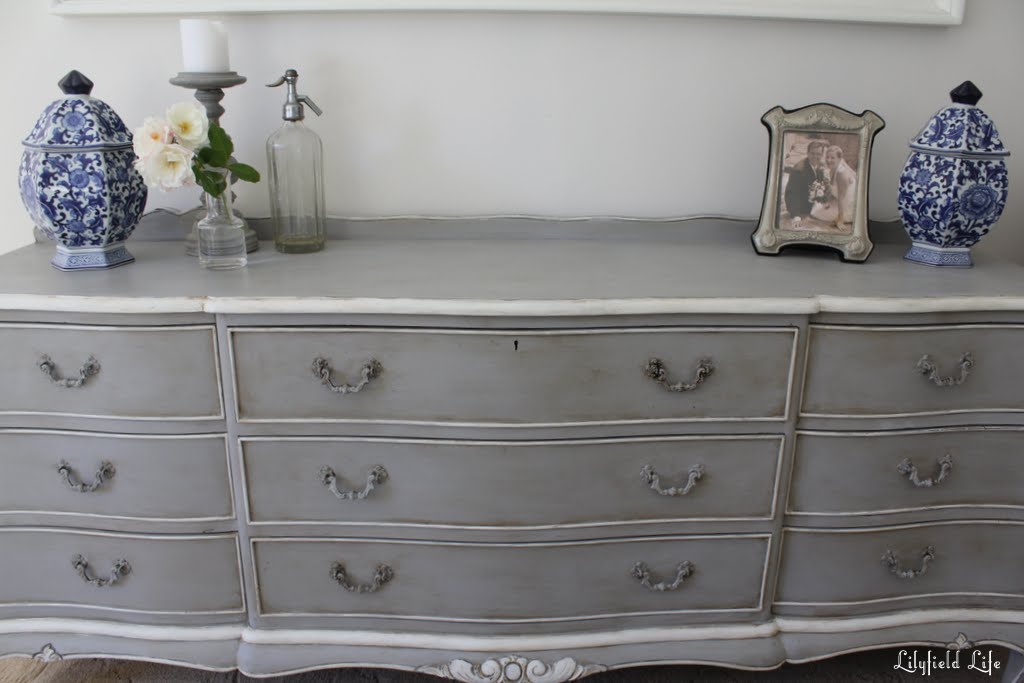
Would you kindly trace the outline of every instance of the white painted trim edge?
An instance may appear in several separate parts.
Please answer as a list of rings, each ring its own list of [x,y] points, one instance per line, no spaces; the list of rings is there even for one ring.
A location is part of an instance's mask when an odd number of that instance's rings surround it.
[[[854,4],[846,0],[179,0],[171,6],[164,0],[51,0],[51,13],[68,16],[83,15],[202,14],[332,11],[478,11],[611,13],[708,16],[922,24],[929,25],[956,25],[962,23],[966,0],[860,0]]]
[[[0,296],[0,310],[48,312],[141,314],[178,313],[243,314],[362,314],[439,316],[542,317],[621,315],[699,314],[753,314],[888,313],[971,312],[983,311],[1024,312],[1024,296],[975,296],[922,298],[844,297],[828,296],[760,298],[746,297],[591,299],[535,300],[380,298],[346,297],[103,297],[7,294]]]

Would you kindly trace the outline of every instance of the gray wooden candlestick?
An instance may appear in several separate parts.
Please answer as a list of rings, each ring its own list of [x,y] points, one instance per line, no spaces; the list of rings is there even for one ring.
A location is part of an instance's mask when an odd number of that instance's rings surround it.
[[[195,98],[205,107],[209,121],[218,123],[225,110],[220,103],[224,96],[224,88],[235,86],[246,82],[247,78],[234,72],[181,72],[170,80],[170,84],[195,90]],[[198,237],[194,226],[185,239],[186,253],[193,256],[198,256]],[[257,234],[246,224],[245,228],[247,252],[256,251],[259,246]],[[236,209],[235,213],[244,221],[244,217]]]

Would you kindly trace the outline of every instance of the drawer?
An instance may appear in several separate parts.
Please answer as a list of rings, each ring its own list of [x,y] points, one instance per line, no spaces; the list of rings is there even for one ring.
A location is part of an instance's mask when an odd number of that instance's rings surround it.
[[[796,328],[687,328],[502,331],[342,328],[235,328],[230,331],[240,420],[244,422],[273,421],[517,424],[550,425],[604,422],[659,422],[752,418],[783,419],[786,413],[796,336]],[[693,391],[670,391],[663,385],[694,384]],[[661,385],[647,373],[662,378]]]
[[[901,327],[857,327],[812,325],[810,329],[805,393],[801,413],[810,416],[858,417],[919,415],[984,411],[1024,411],[1024,394],[1018,389],[1024,382],[1024,356],[1018,351],[1024,344],[1024,325],[968,325]]]
[[[315,522],[351,525],[371,523],[508,527],[605,524],[686,519],[771,518],[783,437],[675,437],[607,440],[507,442],[333,438],[242,438],[249,516],[253,522]]]
[[[1024,431],[1019,429],[960,428],[896,432],[798,433],[793,478],[790,493],[789,512],[822,515],[859,515],[952,507],[1024,507],[1024,469],[1020,463],[1024,445]]]
[[[879,610],[894,609],[898,601],[910,601],[923,607],[940,605],[942,596],[957,597],[959,607],[978,604],[1006,605],[1004,600],[1024,597],[1024,524],[1007,522],[948,522],[870,529],[835,530],[785,529],[782,548],[782,564],[776,599],[779,605],[824,605],[873,607]]]
[[[223,417],[214,327],[210,326],[154,327],[98,327],[67,325],[24,325],[0,324],[0,374],[5,390],[0,393],[0,413],[141,419],[213,419]]]
[[[31,513],[95,516],[142,520],[202,520],[231,519],[234,515],[225,436],[220,435],[154,436],[105,435],[85,432],[0,430],[0,514]]]
[[[339,540],[259,539],[252,541],[261,615],[393,617],[464,621],[517,622],[585,619],[595,617],[718,611],[755,611],[762,605],[769,535],[731,536],[682,536],[558,543],[494,544]],[[677,585],[673,590],[655,590],[660,582]],[[642,584],[644,569],[649,586]]]
[[[149,536],[49,529],[9,528],[0,531],[0,607],[38,605],[97,608],[115,611],[178,614],[239,614],[244,612],[238,547],[235,535],[173,536]]]

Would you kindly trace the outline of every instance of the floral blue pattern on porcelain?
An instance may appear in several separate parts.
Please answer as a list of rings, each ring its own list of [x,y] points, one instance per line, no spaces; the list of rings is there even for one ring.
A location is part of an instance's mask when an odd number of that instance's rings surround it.
[[[970,248],[982,238],[998,220],[1007,202],[1009,185],[1005,158],[1008,154],[991,119],[975,105],[982,94],[969,80],[951,92],[954,103],[937,113],[910,144],[911,150],[900,178],[898,203],[901,218],[913,244],[905,256],[907,260],[935,266],[971,267]]]
[[[22,200],[35,225],[59,245],[52,265],[63,270],[108,268],[135,260],[123,245],[142,216],[147,198],[146,186],[136,169],[131,134],[117,114],[105,103],[88,95],[93,83],[77,72],[72,72],[60,82],[66,95],[46,108],[25,140],[19,175],[19,187]]]

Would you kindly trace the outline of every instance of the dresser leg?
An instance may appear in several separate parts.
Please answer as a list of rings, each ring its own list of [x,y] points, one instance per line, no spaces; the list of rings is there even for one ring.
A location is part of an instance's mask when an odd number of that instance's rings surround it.
[[[1006,662],[1004,673],[1000,683],[1024,683],[1024,654],[1012,649],[1009,652],[1009,656]]]

